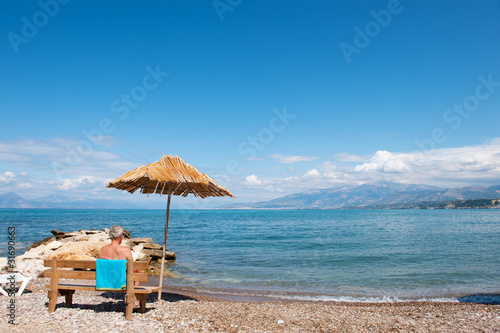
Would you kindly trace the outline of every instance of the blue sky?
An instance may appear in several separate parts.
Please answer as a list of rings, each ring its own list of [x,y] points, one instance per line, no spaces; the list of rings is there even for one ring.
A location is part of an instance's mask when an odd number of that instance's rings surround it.
[[[155,161],[163,154],[176,154],[226,187],[242,202],[265,200],[310,189],[384,181],[449,186],[500,184],[500,134],[498,128],[500,98],[500,1],[257,1],[243,0],[177,1],[91,1],[44,0],[1,2],[1,69],[0,194],[11,190],[29,199],[51,194],[85,197],[136,200],[146,199],[103,188],[106,183],[132,168]]]

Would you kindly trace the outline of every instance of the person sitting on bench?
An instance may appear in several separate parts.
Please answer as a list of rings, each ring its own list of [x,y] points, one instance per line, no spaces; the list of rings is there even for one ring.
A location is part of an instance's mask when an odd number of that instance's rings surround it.
[[[111,244],[102,247],[98,255],[98,259],[123,260],[131,259],[133,258],[131,250],[127,247],[119,245],[122,243],[124,230],[121,226],[117,225],[113,225],[110,229],[109,236],[111,240]]]
[[[119,260],[124,260],[133,259],[131,250],[127,247],[119,245],[122,243],[124,229],[118,225],[114,225],[110,227],[109,236],[111,240],[111,244],[102,247],[98,255],[98,259]],[[134,306],[138,306],[139,302],[134,302]],[[136,281],[135,284],[137,286],[140,284]]]

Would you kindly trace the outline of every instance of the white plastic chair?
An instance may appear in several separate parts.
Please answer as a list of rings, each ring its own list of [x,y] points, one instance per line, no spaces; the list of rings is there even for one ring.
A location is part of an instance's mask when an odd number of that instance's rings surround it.
[[[14,277],[16,283],[18,282],[22,282],[18,292],[16,294],[17,297],[21,296],[25,288],[28,283],[32,278],[33,277],[26,277],[19,273],[9,273],[11,274],[6,274],[0,275],[0,284],[9,284],[9,286],[11,282],[11,278]],[[8,297],[8,293],[7,292],[3,287],[0,287],[0,293]]]

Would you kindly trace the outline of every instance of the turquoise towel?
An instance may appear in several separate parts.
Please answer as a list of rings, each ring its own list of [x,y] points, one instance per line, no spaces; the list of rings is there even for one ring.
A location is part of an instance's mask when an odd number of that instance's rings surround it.
[[[118,260],[96,259],[96,290],[126,290],[126,266],[127,260]]]

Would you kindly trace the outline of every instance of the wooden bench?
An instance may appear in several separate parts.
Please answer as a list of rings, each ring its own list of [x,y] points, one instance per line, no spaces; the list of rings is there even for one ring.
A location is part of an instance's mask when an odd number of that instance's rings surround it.
[[[95,285],[96,274],[95,269],[95,261],[91,260],[44,260],[44,266],[51,268],[44,272],[44,277],[50,278],[50,285],[46,286],[49,290],[48,292],[49,304],[48,309],[50,313],[55,311],[58,296],[65,296],[66,303],[66,307],[71,308],[73,295],[77,290],[86,291],[107,291],[105,290],[96,290]],[[127,269],[126,278],[126,290],[108,290],[114,292],[126,292],[125,299],[126,309],[125,314],[126,320],[131,320],[132,316],[134,302],[139,301],[140,307],[139,306],[140,313],[144,313],[146,309],[146,299],[148,294],[159,291],[160,287],[140,286],[135,286],[133,282],[148,282],[148,276],[146,272],[149,263],[145,261],[136,261],[128,260],[126,265]],[[59,283],[59,279],[94,280],[94,284],[81,284]]]

